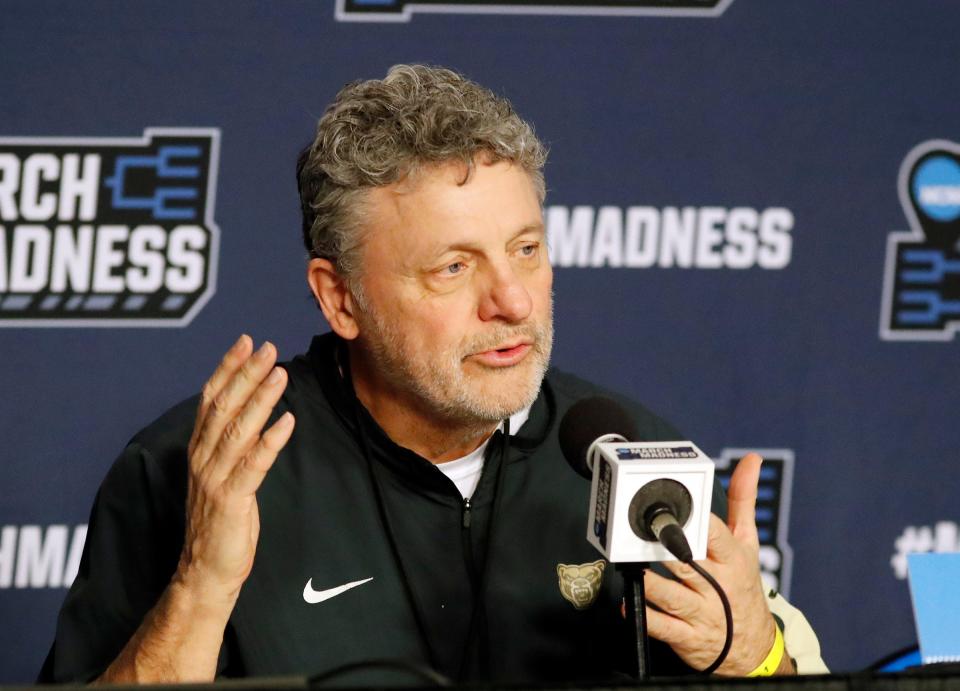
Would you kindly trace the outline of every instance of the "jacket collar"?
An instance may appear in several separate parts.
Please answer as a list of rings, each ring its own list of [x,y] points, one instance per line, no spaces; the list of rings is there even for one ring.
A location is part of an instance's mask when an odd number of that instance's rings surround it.
[[[347,349],[345,342],[335,334],[331,332],[313,337],[307,357],[323,394],[343,425],[356,437],[361,433],[357,423],[367,435],[375,458],[401,476],[409,479],[424,488],[449,492],[450,482],[432,463],[410,450],[398,445],[390,439],[357,398],[348,375]],[[529,419],[510,437],[508,462],[513,462],[524,458],[542,443],[556,423],[556,407],[549,383],[546,378],[531,409]],[[497,430],[488,446],[488,452],[499,445],[499,436],[503,433]]]

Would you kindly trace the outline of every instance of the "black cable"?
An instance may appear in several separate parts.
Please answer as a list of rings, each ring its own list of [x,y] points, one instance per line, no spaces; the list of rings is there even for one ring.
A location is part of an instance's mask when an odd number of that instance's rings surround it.
[[[693,560],[683,561],[690,566],[700,575],[711,584],[720,598],[724,611],[726,622],[726,636],[724,645],[720,653],[714,662],[700,673],[704,675],[712,674],[722,664],[730,650],[733,638],[733,620],[731,607],[728,599],[720,585],[709,573]]]
[[[690,566],[712,586],[720,598],[726,620],[726,632],[724,645],[720,653],[711,665],[701,672],[704,675],[712,674],[723,662],[727,656],[731,647],[733,638],[733,620],[731,607],[728,598],[719,583],[703,568],[693,560],[693,555],[685,535],[673,512],[660,504],[656,504],[646,512],[645,521],[661,544],[681,562]],[[656,521],[668,518],[658,526]]]
[[[315,687],[339,676],[368,669],[391,669],[405,671],[418,678],[434,686],[447,687],[452,685],[452,681],[447,677],[425,665],[411,661],[389,658],[378,658],[353,662],[344,664],[312,677],[308,681],[309,687]]]

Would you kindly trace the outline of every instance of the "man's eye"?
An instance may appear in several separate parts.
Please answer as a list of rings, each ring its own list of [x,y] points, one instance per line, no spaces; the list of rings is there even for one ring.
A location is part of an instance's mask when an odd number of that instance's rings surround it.
[[[451,275],[457,274],[462,272],[466,268],[466,264],[463,262],[455,262],[445,267],[444,272]]]
[[[535,243],[524,245],[520,247],[520,253],[524,256],[530,257],[535,255],[538,249],[539,245]]]

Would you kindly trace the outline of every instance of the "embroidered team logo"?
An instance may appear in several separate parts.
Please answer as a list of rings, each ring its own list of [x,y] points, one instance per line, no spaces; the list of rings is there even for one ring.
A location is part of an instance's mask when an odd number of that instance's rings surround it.
[[[557,564],[557,572],[560,591],[563,597],[579,610],[588,608],[595,602],[599,593],[606,563],[603,559],[594,562],[576,565]]]
[[[189,323],[214,293],[219,230],[213,219],[219,148],[219,129],[147,129],[142,138],[0,138],[0,326],[183,326]]]
[[[909,152],[901,165],[898,178],[898,195],[910,228],[910,232],[893,232],[888,237],[881,313],[880,336],[885,340],[948,341],[960,328],[960,144],[943,140],[932,140],[921,143]]]
[[[790,511],[790,502],[794,462],[793,450],[786,449],[724,449],[716,461],[716,475],[724,490],[728,488],[732,472],[741,458],[752,451],[760,454],[764,459],[759,480],[756,510],[756,519],[760,546],[759,551],[761,573],[766,584],[789,598],[793,555],[792,549],[787,541]]]
[[[605,16],[675,16],[716,17],[723,13],[734,0],[583,0],[579,1],[559,0],[497,0],[485,2],[481,0],[337,0],[335,17],[340,21],[409,21],[413,13],[510,14]]]

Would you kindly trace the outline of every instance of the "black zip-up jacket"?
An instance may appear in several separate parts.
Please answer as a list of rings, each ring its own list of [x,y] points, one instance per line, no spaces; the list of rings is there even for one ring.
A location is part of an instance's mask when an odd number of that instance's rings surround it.
[[[262,527],[255,562],[225,632],[219,670],[227,676],[314,675],[343,664],[378,658],[399,658],[430,665],[457,680],[532,681],[607,680],[626,668],[628,630],[620,612],[623,587],[613,567],[604,569],[600,591],[592,605],[579,610],[561,594],[557,566],[595,563],[601,557],[585,540],[590,485],[570,468],[560,452],[556,428],[565,411],[580,398],[601,394],[618,398],[635,416],[641,439],[672,440],[680,437],[672,427],[642,407],[569,375],[551,370],[525,424],[508,438],[498,431],[489,442],[480,483],[467,503],[451,481],[430,462],[391,441],[356,399],[337,362],[338,338],[327,335],[315,338],[308,353],[288,363],[289,385],[273,417],[289,410],[297,417],[297,428],[257,493]],[[55,641],[41,672],[40,681],[89,680],[99,675],[119,653],[165,588],[177,565],[184,533],[187,446],[195,416],[196,398],[179,404],[135,436],[106,477],[95,499],[80,569],[59,615]],[[660,675],[690,672],[666,646],[653,643],[651,668]],[[372,578],[320,603],[308,604],[303,590],[321,591]],[[338,683],[403,681],[395,672],[343,678]],[[715,485],[713,512],[726,515],[725,496]]]

